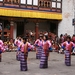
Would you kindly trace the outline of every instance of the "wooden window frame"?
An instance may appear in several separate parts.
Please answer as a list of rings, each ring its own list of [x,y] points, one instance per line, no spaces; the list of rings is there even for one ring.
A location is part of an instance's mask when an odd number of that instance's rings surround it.
[[[16,1],[14,0],[10,0],[11,1],[12,2],[7,2],[10,1],[8,0],[6,1],[4,0],[4,4],[5,3],[10,4],[18,4],[19,5],[20,4],[20,0],[18,0],[18,3],[14,3],[13,1]]]
[[[26,3],[24,4],[21,3],[21,0],[20,1],[20,3],[18,4],[22,5],[26,5]],[[26,0],[26,1],[27,1],[28,0]]]
[[[56,1],[58,0],[54,1],[50,0],[50,6],[48,8],[48,0],[47,3],[47,7],[44,6],[40,6],[39,2],[42,1],[43,1],[45,0],[38,0],[38,6],[37,4],[36,9],[35,9],[35,5],[33,4],[33,0],[32,1],[32,5],[30,5],[27,4],[27,0],[26,1],[26,3],[25,4],[21,4],[21,0],[17,0],[20,2],[18,3],[13,3],[5,2],[5,0],[2,1],[4,2],[0,1],[0,2],[4,4],[0,5],[3,6],[4,5],[5,7],[5,4],[9,4],[8,7],[11,3],[14,7],[16,5],[20,5],[18,6],[21,10],[22,6],[21,8],[21,5],[25,6],[23,8],[29,8],[29,6],[30,6],[30,9],[40,10],[42,9],[43,11],[47,11],[43,9],[45,8],[46,9],[47,8],[47,10],[52,11],[54,10],[54,12],[58,11],[56,12],[61,11],[62,13],[62,0],[60,1]],[[59,8],[57,8],[57,3],[61,3],[61,7]],[[56,2],[56,3],[55,7],[52,7],[52,2]],[[10,0],[8,0],[8,1],[9,1]],[[45,1],[46,2],[46,0]]]

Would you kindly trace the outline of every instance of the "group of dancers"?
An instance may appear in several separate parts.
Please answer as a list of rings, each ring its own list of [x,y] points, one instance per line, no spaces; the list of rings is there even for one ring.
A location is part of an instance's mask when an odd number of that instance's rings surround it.
[[[15,40],[15,45],[17,45],[18,49],[17,50],[16,59],[20,61],[20,70],[23,71],[27,71],[28,69],[27,64],[28,52],[34,49],[36,49],[36,59],[40,59],[40,68],[48,68],[48,62],[49,50],[50,46],[51,48],[51,44],[50,39],[49,41],[47,36],[39,36],[39,40],[38,38],[33,45],[29,43],[31,42],[28,41],[28,38],[24,37],[26,38],[21,39],[21,38],[17,40]]]
[[[36,59],[40,59],[40,66],[41,70],[43,68],[48,68],[48,61],[49,53],[50,51],[48,50],[52,47],[51,40],[47,37],[49,36],[44,36],[46,35],[42,36],[39,36],[39,38],[35,40],[37,41],[33,42],[35,43],[33,44],[30,43],[28,38],[26,37],[22,38],[20,37],[16,39],[14,43],[15,45],[16,46],[17,46],[16,58],[19,62],[20,60],[20,70],[23,71],[27,71],[28,70],[27,61],[28,56],[28,52],[34,49],[36,50]],[[64,50],[65,54],[65,65],[67,66],[71,66],[71,50],[75,48],[75,44],[71,41],[71,37],[69,36],[67,36],[67,40],[61,44],[61,46],[65,51]],[[1,60],[1,55],[3,51],[1,41],[0,42],[0,58]]]
[[[28,38],[23,38],[23,43],[19,44],[19,42],[15,42],[18,44],[16,44],[18,47],[17,56],[16,56],[18,61],[19,59],[20,61],[20,70],[23,71],[27,71],[28,69],[27,64],[28,52],[34,48],[35,50],[36,48],[36,59],[40,59],[40,68],[48,68],[48,64],[49,50],[52,46],[51,41],[49,38],[48,40],[48,36],[39,36],[39,37],[32,46],[28,40]],[[67,66],[71,66],[71,51],[75,46],[75,44],[71,41],[71,37],[69,36],[67,36],[67,40],[61,44],[61,46],[65,51],[64,50],[65,54],[65,63]]]

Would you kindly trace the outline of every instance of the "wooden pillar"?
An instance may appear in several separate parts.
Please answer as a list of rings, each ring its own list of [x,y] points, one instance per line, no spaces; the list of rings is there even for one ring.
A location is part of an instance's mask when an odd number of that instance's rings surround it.
[[[14,22],[12,20],[10,23],[10,38],[13,38],[13,34]]]
[[[39,32],[38,34],[39,30],[38,27],[39,23],[36,23],[35,30],[35,39],[38,39],[38,36]]]

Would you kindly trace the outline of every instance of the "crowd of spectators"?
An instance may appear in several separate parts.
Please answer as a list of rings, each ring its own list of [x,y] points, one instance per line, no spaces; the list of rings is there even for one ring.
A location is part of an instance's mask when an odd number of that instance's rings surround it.
[[[67,33],[63,34],[62,33],[59,37],[53,33],[45,31],[46,32],[39,32],[39,36],[43,36],[44,35],[48,36],[49,40],[51,41],[52,45],[51,51],[54,51],[59,53],[63,53],[63,49],[61,48],[61,44],[66,41],[66,39],[68,35]],[[17,50],[17,48],[14,43],[14,41],[17,39],[12,40],[14,39],[8,39],[3,41],[4,43],[4,47],[5,51],[13,51]],[[29,32],[31,33],[26,33],[26,37],[30,38],[29,39],[29,43],[30,42],[33,44],[35,41],[35,33],[33,32]],[[74,44],[75,42],[75,35],[71,36],[71,40]],[[70,36],[70,35],[69,34],[69,36]]]

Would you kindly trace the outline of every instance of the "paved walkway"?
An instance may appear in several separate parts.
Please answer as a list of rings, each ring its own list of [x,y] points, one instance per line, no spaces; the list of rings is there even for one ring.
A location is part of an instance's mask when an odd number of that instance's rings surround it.
[[[16,52],[5,52],[4,54],[3,52],[2,62],[0,62],[0,75],[75,75],[75,56],[72,55],[72,66],[65,66],[64,61],[64,54],[60,54],[53,52],[50,53],[49,62],[48,64],[49,68],[45,69],[40,69],[39,66],[40,61],[35,59],[35,52],[31,52],[29,53],[28,64],[28,71],[26,72],[21,72],[20,69],[20,62],[16,60],[16,56],[15,58]]]

